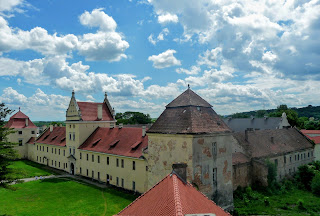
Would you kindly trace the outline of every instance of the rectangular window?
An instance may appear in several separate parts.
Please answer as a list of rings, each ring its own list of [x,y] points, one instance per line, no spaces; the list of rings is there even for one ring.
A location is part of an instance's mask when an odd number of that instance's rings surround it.
[[[87,155],[87,162],[89,159],[88,160],[89,157],[87,153]]]
[[[82,174],[82,168],[80,166],[80,174]]]
[[[47,153],[48,151],[48,146],[47,148]]]
[[[299,162],[299,157],[300,155],[298,154],[297,159]]]
[[[35,134],[35,131],[31,131],[31,134]]]
[[[94,162],[94,155],[92,155],[92,162]]]
[[[60,148],[58,151],[58,152],[60,156]]]
[[[284,162],[286,165],[286,156],[284,156]]]
[[[52,155],[53,153],[53,147],[52,149]]]
[[[292,162],[292,157],[290,155],[290,162]]]
[[[68,164],[69,163],[66,163],[66,169]]]
[[[73,133],[73,141],[75,141],[75,133]]]
[[[42,150],[44,153],[44,147],[43,145]]]
[[[214,167],[212,175],[213,177],[213,182],[216,183],[217,181],[217,169],[215,168]]]
[[[100,179],[100,172],[98,172],[98,177],[97,175],[99,181]]]
[[[132,184],[132,190],[135,191],[136,190],[135,185],[135,181],[133,181]]]
[[[119,159],[117,157],[116,162],[116,167],[119,167]]]
[[[97,158],[98,156],[98,163],[100,163],[100,156],[98,154]]]
[[[52,161],[52,167],[53,165],[53,159]]]
[[[88,177],[88,169],[86,169],[87,175]]]
[[[278,165],[278,159],[275,159],[275,164],[277,168]]]
[[[213,156],[216,156],[217,154],[217,144],[218,143],[214,142],[212,148]]]
[[[116,177],[116,185],[119,186],[119,179],[120,178]]]
[[[70,156],[72,151],[70,147],[69,149],[69,154]]]
[[[19,135],[23,134],[22,133],[22,131],[19,131]]]
[[[57,165],[55,160],[55,162],[55,168]]]
[[[125,188],[124,187],[124,179],[122,177],[121,182],[121,187]]]
[[[55,154],[57,154],[57,149],[55,147]]]
[[[22,140],[19,140],[19,146],[22,146]]]
[[[297,160],[297,156],[295,154],[295,162]]]
[[[73,128],[75,128],[75,124],[73,124]]]
[[[133,161],[132,165],[132,169],[135,170],[135,161]]]
[[[37,146],[37,151],[38,149],[38,144]]]
[[[60,161],[59,163],[59,169],[60,167]]]
[[[38,160],[38,155],[37,157],[37,162]]]
[[[92,178],[94,178],[94,171],[92,171]]]
[[[80,159],[82,159],[82,153],[80,151]]]
[[[75,148],[73,146],[73,155],[75,155]]]
[[[310,153],[308,151],[308,159],[310,157]]]
[[[65,170],[65,163],[63,163],[64,168]]]
[[[146,171],[148,171],[148,166],[146,166]]]
[[[63,152],[63,156],[65,156],[65,149]]]
[[[304,160],[306,157],[306,153],[304,153]]]
[[[121,159],[121,167],[124,168],[124,161],[125,160]]]
[[[69,133],[69,140],[72,140],[72,133]]]
[[[107,165],[109,165],[109,157],[107,157]]]

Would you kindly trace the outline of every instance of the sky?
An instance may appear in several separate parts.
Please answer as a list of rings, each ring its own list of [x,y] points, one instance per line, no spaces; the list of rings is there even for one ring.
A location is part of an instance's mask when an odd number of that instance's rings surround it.
[[[78,101],[102,102],[107,91],[109,101],[116,112],[135,111],[147,113],[156,118],[161,114],[167,104],[184,91],[189,84],[191,89],[210,103],[218,114],[224,115],[245,111],[274,108],[281,104],[286,104],[290,107],[301,107],[309,105],[320,105],[320,0],[286,0],[249,0],[245,1],[213,0],[116,0],[74,0],[0,0],[0,101],[15,110],[20,109],[34,121],[49,120],[65,120],[65,115],[73,90]]]

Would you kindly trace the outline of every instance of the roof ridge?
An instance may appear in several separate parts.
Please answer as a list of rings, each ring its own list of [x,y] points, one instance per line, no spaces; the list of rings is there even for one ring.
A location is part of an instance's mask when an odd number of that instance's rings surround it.
[[[183,216],[182,206],[181,201],[180,194],[177,177],[176,175],[173,175],[173,183],[174,197],[176,216]]]

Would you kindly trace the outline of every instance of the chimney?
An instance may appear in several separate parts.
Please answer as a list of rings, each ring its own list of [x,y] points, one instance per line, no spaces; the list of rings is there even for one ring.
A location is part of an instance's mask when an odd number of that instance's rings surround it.
[[[248,130],[246,128],[245,133],[245,141],[248,141]]]
[[[271,143],[274,143],[274,137],[271,137]]]
[[[25,127],[28,127],[28,119],[25,119]]]
[[[114,122],[110,122],[110,128],[114,128]]]
[[[146,133],[146,126],[142,126],[142,137],[145,137]]]
[[[176,163],[172,165],[173,172],[174,172],[185,182],[187,182],[187,164],[185,163]]]
[[[98,114],[97,118],[98,116],[98,120],[101,120],[102,118],[102,104],[98,104],[97,110],[98,108],[97,112]]]
[[[50,125],[50,132],[54,131],[53,130],[53,125]]]
[[[123,128],[123,123],[120,123],[119,125],[119,129]]]

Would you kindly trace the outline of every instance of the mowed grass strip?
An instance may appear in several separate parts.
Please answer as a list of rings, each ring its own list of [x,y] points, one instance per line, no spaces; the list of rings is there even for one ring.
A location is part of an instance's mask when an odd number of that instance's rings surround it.
[[[17,179],[28,178],[38,176],[46,176],[55,174],[55,172],[49,169],[47,169],[45,165],[39,164],[31,161],[25,160],[20,160],[16,161],[12,161],[8,168],[12,170],[12,173],[8,174],[8,177],[11,179]]]
[[[260,198],[256,200],[252,200],[248,203],[245,203],[243,200],[235,199],[235,209],[238,211],[239,215],[286,215],[290,216],[315,215],[320,215],[320,197],[313,194],[311,192],[298,189],[294,189],[290,190],[284,194],[276,194],[269,196],[263,196],[262,193]],[[264,202],[264,197],[268,197],[270,204],[269,206],[266,206]],[[299,200],[303,201],[303,207],[302,209],[298,207],[298,202]]]
[[[52,179],[39,180],[15,185],[16,191],[0,188],[0,197],[5,198],[0,200],[0,215],[24,215],[28,216],[45,215],[113,215],[117,213],[133,201],[136,197],[130,194],[124,193],[111,188],[103,189],[66,179],[56,178]]]

